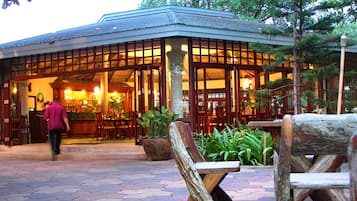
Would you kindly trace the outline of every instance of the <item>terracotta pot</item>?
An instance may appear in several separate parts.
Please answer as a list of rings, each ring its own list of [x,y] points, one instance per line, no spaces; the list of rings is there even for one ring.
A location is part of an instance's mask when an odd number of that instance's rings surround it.
[[[172,158],[171,148],[170,143],[167,137],[144,137],[142,140],[142,145],[146,154],[148,158],[148,160],[156,161],[161,160],[167,160]]]

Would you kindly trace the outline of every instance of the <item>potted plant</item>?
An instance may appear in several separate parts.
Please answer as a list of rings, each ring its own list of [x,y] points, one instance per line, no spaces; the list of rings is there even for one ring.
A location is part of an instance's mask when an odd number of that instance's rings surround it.
[[[149,160],[167,160],[171,158],[171,150],[169,140],[168,141],[169,124],[174,121],[178,118],[178,114],[173,113],[173,114],[169,112],[168,108],[164,107],[159,110],[152,109],[143,114],[142,118],[138,120],[139,126],[140,124],[145,131],[146,135],[142,137],[142,143],[144,150],[147,155]]]

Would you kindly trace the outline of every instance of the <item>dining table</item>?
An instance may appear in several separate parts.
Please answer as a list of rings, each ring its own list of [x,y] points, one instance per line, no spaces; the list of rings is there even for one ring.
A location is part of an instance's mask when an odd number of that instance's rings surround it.
[[[115,131],[114,134],[114,138],[123,138],[125,133],[127,133],[129,137],[130,124],[131,120],[130,118],[104,118],[104,121],[105,125],[109,125],[113,126]]]
[[[278,119],[274,120],[265,120],[253,121],[249,121],[247,125],[251,128],[254,129],[259,129],[264,131],[269,132],[272,138],[273,144],[273,149],[278,152],[279,152],[280,136],[282,124],[282,119]]]

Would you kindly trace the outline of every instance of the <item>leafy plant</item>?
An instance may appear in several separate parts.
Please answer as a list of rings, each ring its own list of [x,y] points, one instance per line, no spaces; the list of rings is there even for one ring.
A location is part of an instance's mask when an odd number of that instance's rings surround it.
[[[118,114],[122,112],[124,108],[124,101],[122,97],[116,98],[112,97],[109,99],[108,106],[115,114]]]
[[[170,113],[168,108],[167,108],[163,106],[162,105],[161,110],[157,110],[153,109],[149,110],[145,113],[144,114],[141,119],[138,119],[138,123],[147,131],[147,136],[152,137],[163,137],[168,135],[169,129],[169,124],[174,121],[178,118],[178,114],[173,113],[173,114]]]
[[[220,131],[214,129],[213,133],[209,135],[207,134],[197,134],[196,145],[203,156],[206,160],[211,161],[223,161],[239,160],[242,165],[264,165],[264,156],[266,156],[266,163],[271,164],[272,162],[272,139],[270,134],[266,134],[266,145],[264,149],[264,132],[258,129],[254,130],[244,125],[239,124],[239,127],[231,127],[227,126],[224,130]]]

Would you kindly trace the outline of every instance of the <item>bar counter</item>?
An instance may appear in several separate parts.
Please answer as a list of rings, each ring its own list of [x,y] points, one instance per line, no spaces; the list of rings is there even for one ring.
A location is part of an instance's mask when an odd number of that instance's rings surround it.
[[[95,113],[82,113],[68,112],[68,117],[71,130],[67,133],[68,137],[80,138],[89,137],[95,137],[96,130],[95,125],[96,125],[95,118]]]

